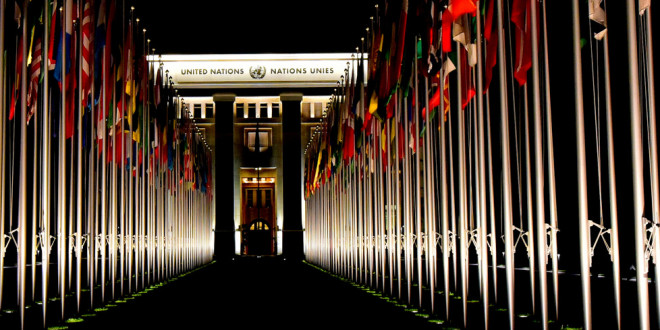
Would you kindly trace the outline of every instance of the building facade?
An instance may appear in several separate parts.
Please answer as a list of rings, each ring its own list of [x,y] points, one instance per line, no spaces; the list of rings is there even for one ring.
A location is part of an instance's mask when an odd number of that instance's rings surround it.
[[[334,54],[200,55],[167,55],[150,57],[151,64],[162,66],[170,82],[177,91],[178,99],[196,122],[209,142],[215,158],[214,168],[216,215],[216,256],[245,255],[284,255],[294,258],[303,257],[304,205],[303,184],[303,152],[312,132],[322,121],[323,115],[335,89],[341,83],[350,62],[357,60],[350,54]]]

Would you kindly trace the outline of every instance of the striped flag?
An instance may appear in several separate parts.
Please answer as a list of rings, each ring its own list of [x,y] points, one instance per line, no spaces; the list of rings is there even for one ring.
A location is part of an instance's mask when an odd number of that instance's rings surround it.
[[[90,92],[91,82],[90,75],[91,53],[90,51],[92,24],[90,0],[84,2],[82,24],[82,57],[81,61],[82,77],[81,85],[82,91],[81,97],[84,104]]]
[[[35,48],[33,53],[31,65],[30,70],[30,85],[28,90],[27,101],[28,110],[27,117],[27,124],[29,124],[31,118],[36,111],[37,106],[38,102],[38,94],[39,78],[41,74],[42,56],[42,40],[40,37],[36,42]]]
[[[57,0],[54,0],[51,7],[50,24],[48,46],[49,44],[48,51],[49,49],[48,60],[48,70],[54,70],[56,65],[55,66],[56,59],[53,54],[55,46],[55,38],[57,27],[57,11],[58,9]]]

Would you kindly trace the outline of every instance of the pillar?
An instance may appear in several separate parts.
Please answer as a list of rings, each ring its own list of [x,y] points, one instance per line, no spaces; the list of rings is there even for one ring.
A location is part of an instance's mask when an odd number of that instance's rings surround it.
[[[282,152],[283,182],[281,182],[284,197],[283,204],[283,255],[287,258],[297,260],[304,259],[303,246],[302,211],[302,190],[301,131],[301,111],[302,93],[283,93],[279,95],[282,103]]]

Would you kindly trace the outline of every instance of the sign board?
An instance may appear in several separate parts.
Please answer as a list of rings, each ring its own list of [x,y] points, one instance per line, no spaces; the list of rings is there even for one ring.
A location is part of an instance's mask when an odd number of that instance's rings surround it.
[[[311,87],[336,87],[351,62],[353,68],[357,68],[357,58],[345,53],[332,53],[330,54],[264,54],[242,55],[173,55],[149,56],[149,60],[152,65],[163,65],[163,70],[167,70],[176,88],[258,88],[269,87],[273,88],[294,87],[300,88]]]

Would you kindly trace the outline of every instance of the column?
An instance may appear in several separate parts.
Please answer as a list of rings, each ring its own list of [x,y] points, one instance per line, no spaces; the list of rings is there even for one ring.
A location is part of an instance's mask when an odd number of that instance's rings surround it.
[[[235,235],[236,229],[234,223],[234,186],[235,182],[238,178],[234,176],[234,139],[233,135],[234,127],[234,103],[236,96],[235,94],[222,93],[213,95],[213,100],[215,104],[215,163],[216,178],[215,189],[216,211],[215,255],[216,259],[225,258],[231,258],[235,253]]]
[[[283,200],[283,253],[286,258],[297,260],[303,259],[302,202],[302,184],[301,111],[302,93],[283,93],[279,95],[282,103],[282,139],[283,145],[282,152],[283,182],[279,183],[285,197]]]

